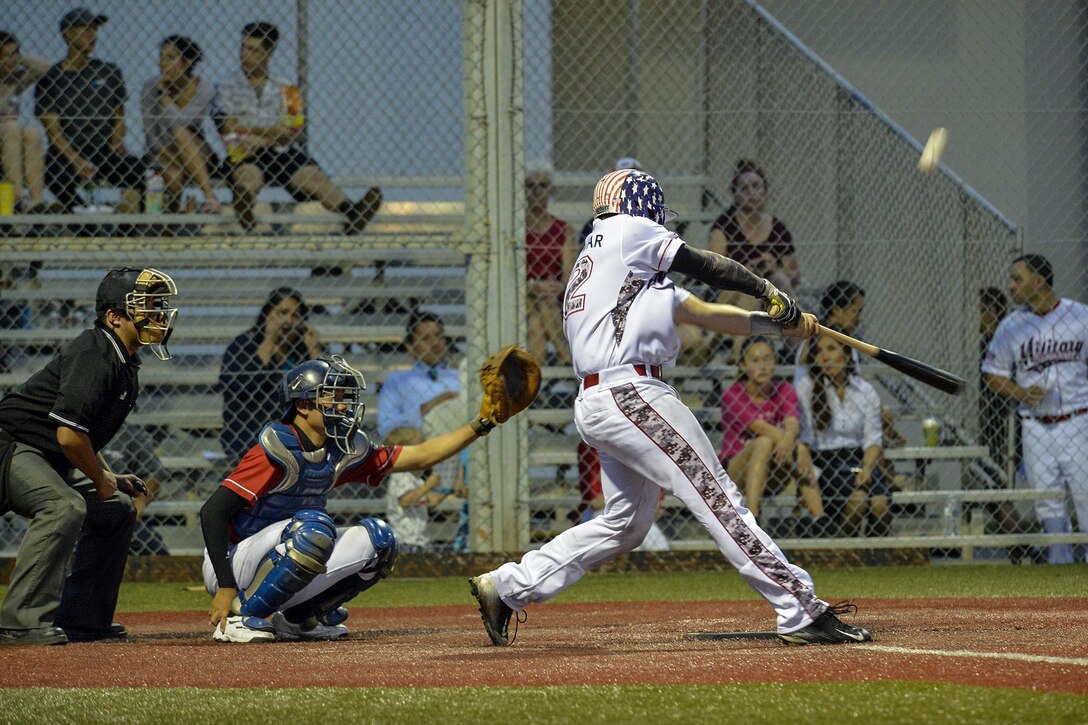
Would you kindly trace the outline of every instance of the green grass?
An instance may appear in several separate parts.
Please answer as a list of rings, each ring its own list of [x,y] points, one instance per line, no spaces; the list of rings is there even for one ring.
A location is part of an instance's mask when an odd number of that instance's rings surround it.
[[[215,690],[187,688],[169,689],[43,689],[0,690],[0,717],[5,721],[32,723],[177,723],[364,722],[521,723],[611,722],[742,723],[923,723],[1084,722],[1088,698],[1005,689],[899,682],[877,683],[816,683],[781,685],[543,687],[539,688],[459,688]]]
[[[820,596],[826,599],[866,598],[892,598],[1056,596],[1088,598],[1088,565],[1052,567],[1048,566],[959,565],[949,566],[811,570]],[[734,571],[706,572],[614,574],[591,574],[553,601],[562,602],[739,600],[759,598]],[[375,607],[471,604],[465,577],[422,579],[398,578],[394,576],[352,602],[351,607]],[[187,591],[196,584],[165,583],[161,584],[125,584],[120,591],[119,612],[205,610],[210,600],[202,588],[198,591]]]

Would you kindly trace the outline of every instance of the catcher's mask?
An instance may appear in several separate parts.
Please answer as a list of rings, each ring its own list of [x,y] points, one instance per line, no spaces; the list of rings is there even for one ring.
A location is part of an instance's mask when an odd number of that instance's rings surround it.
[[[170,276],[154,268],[123,268],[110,271],[99,285],[96,296],[96,313],[100,316],[110,309],[120,310],[134,324],[140,344],[149,346],[159,360],[169,360],[171,356],[167,344],[172,332],[178,310],[173,304],[173,299],[178,293],[176,285]]]
[[[326,433],[344,453],[355,453],[355,436],[361,428],[365,407],[360,393],[367,388],[361,372],[353,368],[340,356],[310,360],[295,367],[286,374],[281,387],[281,402],[286,406],[281,421],[290,423],[295,414],[295,402],[302,400],[311,401],[322,411]]]
[[[660,225],[677,219],[677,214],[666,206],[662,188],[653,176],[643,171],[634,169],[622,169],[610,173],[601,178],[595,187],[593,199],[593,216],[597,218],[610,214],[624,214],[648,218]]]

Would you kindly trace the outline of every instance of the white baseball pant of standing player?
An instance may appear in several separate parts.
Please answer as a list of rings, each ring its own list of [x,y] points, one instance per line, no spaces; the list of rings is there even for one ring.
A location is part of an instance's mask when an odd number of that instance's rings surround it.
[[[991,377],[991,386],[1001,394],[1019,396],[1038,391],[1034,406],[1021,397],[1022,441],[1025,472],[1033,489],[1064,493],[1067,489],[1076,511],[1080,531],[1088,533],[1088,354],[1088,304],[1054,296],[1047,278],[1053,279],[1049,263],[1038,255],[1026,255],[1013,261],[1010,273],[1010,290],[1013,301],[1021,306],[999,323],[980,370]],[[1044,533],[1065,535],[1073,530],[1067,502],[1064,497],[1036,500],[1035,511]],[[1074,550],[1070,544],[1055,544],[1048,546],[1048,562],[1054,564],[1074,563]]]
[[[649,175],[633,169],[607,174],[597,185],[594,201],[595,224],[572,270],[564,301],[564,328],[581,386],[575,405],[575,421],[582,439],[600,451],[605,506],[596,518],[567,530],[517,563],[509,563],[470,581],[493,645],[509,644],[508,623],[513,612],[522,612],[528,604],[546,601],[579,580],[585,572],[637,547],[654,521],[660,487],[683,501],[745,581],[764,597],[777,612],[777,632],[787,643],[851,642],[871,640],[868,631],[842,623],[834,614],[843,612],[816,597],[810,575],[790,562],[745,507],[740,493],[718,461],[715,450],[693,414],[680,400],[675,389],[661,380],[660,366],[674,364],[680,348],[675,319],[678,307],[729,310],[734,319],[742,316],[746,332],[750,312],[700,302],[673,285],[666,275],[678,256],[691,260],[696,251],[683,251],[686,243],[663,226],[669,213],[659,184]],[[736,263],[698,249],[703,261],[719,264],[764,289],[768,288],[796,314],[792,301]],[[765,314],[755,313],[765,331],[781,331]],[[723,277],[708,273],[699,280],[723,286]],[[815,318],[809,317],[810,333],[815,329]]]

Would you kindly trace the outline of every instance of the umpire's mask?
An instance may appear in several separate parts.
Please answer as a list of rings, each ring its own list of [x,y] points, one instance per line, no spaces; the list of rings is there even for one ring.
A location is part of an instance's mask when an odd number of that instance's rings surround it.
[[[109,308],[123,310],[135,326],[139,343],[149,346],[159,360],[170,360],[170,355],[167,344],[172,332],[178,310],[174,305],[174,299],[178,293],[176,285],[170,276],[153,268],[136,269],[124,268],[110,271],[99,285],[96,297],[96,309],[99,315]]]

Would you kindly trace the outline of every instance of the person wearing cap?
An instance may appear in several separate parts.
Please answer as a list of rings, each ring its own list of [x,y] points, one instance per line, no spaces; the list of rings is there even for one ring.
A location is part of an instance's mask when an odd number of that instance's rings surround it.
[[[172,304],[178,291],[171,277],[157,270],[124,268],[109,272],[97,288],[95,324],[62,347],[45,367],[0,399],[0,515],[9,511],[30,519],[0,611],[0,644],[53,644],[125,637],[125,627],[112,621],[136,515],[130,496],[147,490],[137,475],[113,473],[101,455],[134,407],[138,396],[139,350],[146,345],[162,360],[170,359],[167,345],[177,311]]]
[[[35,92],[35,112],[45,129],[49,146],[46,156],[46,184],[67,211],[79,203],[78,188],[91,183],[109,185],[122,189],[122,198],[117,210],[122,213],[136,213],[140,210],[146,167],[142,160],[129,153],[124,144],[126,130],[123,109],[126,93],[122,72],[117,65],[91,57],[95,50],[99,27],[107,22],[107,17],[84,8],[77,8],[64,15],[60,22],[60,30],[68,49],[65,58],[50,68],[38,83]]]

